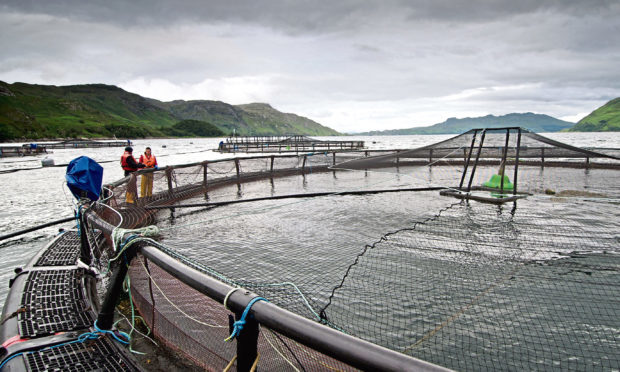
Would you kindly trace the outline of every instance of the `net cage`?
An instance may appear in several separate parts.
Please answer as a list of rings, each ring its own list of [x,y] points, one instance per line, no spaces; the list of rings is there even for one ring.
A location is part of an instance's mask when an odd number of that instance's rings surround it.
[[[105,199],[91,206],[90,222],[109,236],[115,227],[135,228],[155,223],[161,232],[153,247],[180,265],[232,287],[242,287],[269,300],[273,304],[315,324],[369,342],[397,355],[407,356],[410,367],[420,360],[442,367],[459,370],[588,369],[617,370],[620,366],[620,255],[619,243],[620,164],[617,150],[579,149],[518,128],[474,130],[442,142],[414,150],[351,151],[227,159],[172,167],[150,173],[143,171],[108,186]],[[129,269],[134,303],[159,340],[203,369],[223,370],[238,352],[235,344],[222,341],[230,334],[229,312],[219,299],[189,286],[182,270],[175,274],[144,253],[133,260]],[[304,326],[290,333],[260,324],[257,340],[259,370],[355,370],[356,363],[331,355],[329,349],[301,343]],[[484,193],[489,198],[500,198],[503,193],[517,193],[525,197],[498,205],[440,195],[439,189]],[[499,190],[480,186],[502,171],[514,188]],[[151,182],[145,175],[152,176],[152,193],[141,186]]]

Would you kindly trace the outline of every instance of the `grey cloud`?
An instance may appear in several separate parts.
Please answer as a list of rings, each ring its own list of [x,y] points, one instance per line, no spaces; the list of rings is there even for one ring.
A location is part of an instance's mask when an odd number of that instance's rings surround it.
[[[355,0],[321,1],[261,0],[250,1],[188,0],[175,1],[161,0],[107,0],[103,1],[65,0],[44,1],[32,0],[2,0],[0,4],[4,4],[8,9],[33,14],[42,13],[88,21],[118,24],[128,27],[139,25],[155,25],[166,26],[180,22],[213,23],[248,23],[295,33],[312,32],[328,32],[359,27],[377,18],[402,16],[411,23],[422,21],[433,21],[463,23],[485,21],[544,11],[549,14],[564,13],[580,16],[589,14],[600,15],[611,12],[618,13],[618,3],[614,0],[521,0],[517,1],[425,0],[412,1],[408,0],[359,1]]]

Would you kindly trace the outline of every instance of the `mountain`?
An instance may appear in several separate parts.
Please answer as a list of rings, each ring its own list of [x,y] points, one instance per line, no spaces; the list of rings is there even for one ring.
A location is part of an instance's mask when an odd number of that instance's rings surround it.
[[[556,132],[571,127],[574,123],[560,120],[543,114],[525,113],[513,113],[501,116],[488,115],[483,117],[458,119],[456,118],[450,118],[441,123],[426,127],[420,127],[404,129],[379,131],[374,131],[363,133],[357,133],[360,135],[399,135],[422,134],[460,134],[474,128],[486,128],[519,127],[526,128],[534,132]]]
[[[579,121],[576,125],[569,129],[569,131],[586,132],[620,131],[620,97],[608,102]]]
[[[309,119],[291,113],[283,113],[264,103],[255,103],[240,105],[232,105],[218,101],[199,100],[187,101],[178,100],[169,102],[152,102],[156,105],[167,110],[177,117],[203,121],[213,123],[228,134],[234,132],[239,135],[267,135],[300,134],[321,136],[340,135],[337,131],[319,124]]]
[[[339,133],[304,117],[280,112],[267,104],[257,103],[236,106],[216,101],[180,101],[164,102],[139,96],[115,86],[98,84],[63,86],[53,86],[18,83],[10,84],[0,81],[0,140],[81,137],[106,137],[131,138],[196,135],[204,133],[217,136],[214,126],[226,135],[234,131],[241,135],[280,135],[291,134],[314,135],[338,135]],[[188,122],[176,125],[185,120],[195,120],[203,123]]]

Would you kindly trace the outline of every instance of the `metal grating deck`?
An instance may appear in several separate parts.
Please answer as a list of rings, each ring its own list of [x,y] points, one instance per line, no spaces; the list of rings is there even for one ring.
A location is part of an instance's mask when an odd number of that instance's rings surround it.
[[[88,308],[82,290],[82,283],[81,278],[83,274],[81,270],[51,270],[49,271],[33,271],[28,276],[22,297],[21,306],[25,311],[19,314],[18,319],[19,332],[22,337],[36,337],[62,331],[70,331],[89,327],[95,322]]]
[[[80,237],[77,231],[66,231],[61,237],[48,247],[48,248],[37,261],[34,266],[68,266],[76,264],[80,253]]]
[[[83,343],[79,342],[44,349],[27,353],[25,358],[30,371],[69,371],[73,372],[102,371],[132,371],[136,370],[131,364],[110,345],[110,341],[106,337],[101,337],[95,340],[89,340]]]

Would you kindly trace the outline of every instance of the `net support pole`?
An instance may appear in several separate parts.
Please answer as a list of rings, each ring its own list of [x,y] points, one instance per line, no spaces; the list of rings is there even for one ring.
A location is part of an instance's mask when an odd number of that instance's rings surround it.
[[[483,129],[482,132],[480,141],[476,157],[471,173],[470,178],[468,183],[467,192],[471,192],[471,187],[475,173],[479,160],[482,150],[486,133],[486,129]]]
[[[433,151],[434,150],[430,149],[429,154],[429,166],[432,166],[433,156]]]
[[[103,330],[109,330],[113,327],[115,308],[122,291],[124,279],[127,274],[129,265],[135,256],[137,251],[137,247],[140,243],[138,242],[126,249],[124,253],[124,257],[117,261],[117,263],[112,272],[109,283],[110,283],[105,295],[102,306],[97,318],[97,326]]]
[[[168,190],[170,198],[172,198],[173,191],[172,182],[172,173],[173,171],[172,167],[168,166],[169,167],[166,167],[165,173],[167,180]],[[171,208],[171,215],[174,216],[175,209],[173,208]]]
[[[302,168],[302,173],[305,173],[305,167],[307,159],[307,155],[304,155],[303,159]]]
[[[203,169],[203,183],[205,200],[208,200],[208,161],[206,161],[202,163]]]
[[[513,195],[517,195],[517,183],[518,169],[520,157],[520,148],[521,138],[522,132],[520,126],[518,129],[517,141],[516,150],[515,165],[514,169],[513,186]]]
[[[336,163],[336,153],[334,150],[333,155],[333,160],[332,165],[335,165]],[[329,144],[328,146],[328,151],[329,149]]]
[[[165,170],[165,174],[167,179],[167,184],[169,193],[172,194],[173,190],[172,183],[172,169],[169,165]]]
[[[270,169],[270,173],[273,173],[274,165],[274,161],[275,157],[273,154],[271,157]]]
[[[87,236],[87,228],[86,219],[82,213],[79,214],[80,224],[80,260],[87,265],[91,266],[92,260],[92,255],[90,247]]]
[[[507,155],[509,142],[510,129],[507,129],[506,132],[505,146],[503,150],[501,163],[500,166],[500,193],[503,194],[504,188],[504,183],[505,167],[507,159]]]
[[[237,371],[242,372],[249,372],[251,369],[258,355],[257,347],[259,332],[259,326],[253,316],[247,316],[242,330],[237,337]],[[241,320],[242,312],[236,312],[235,317],[236,321]]]
[[[478,130],[474,130],[474,132],[469,152],[465,160],[464,167],[459,186],[459,190],[462,190],[463,185],[465,177],[466,176],[468,167],[471,160],[471,155],[472,155]],[[466,151],[465,148],[464,151]]]

